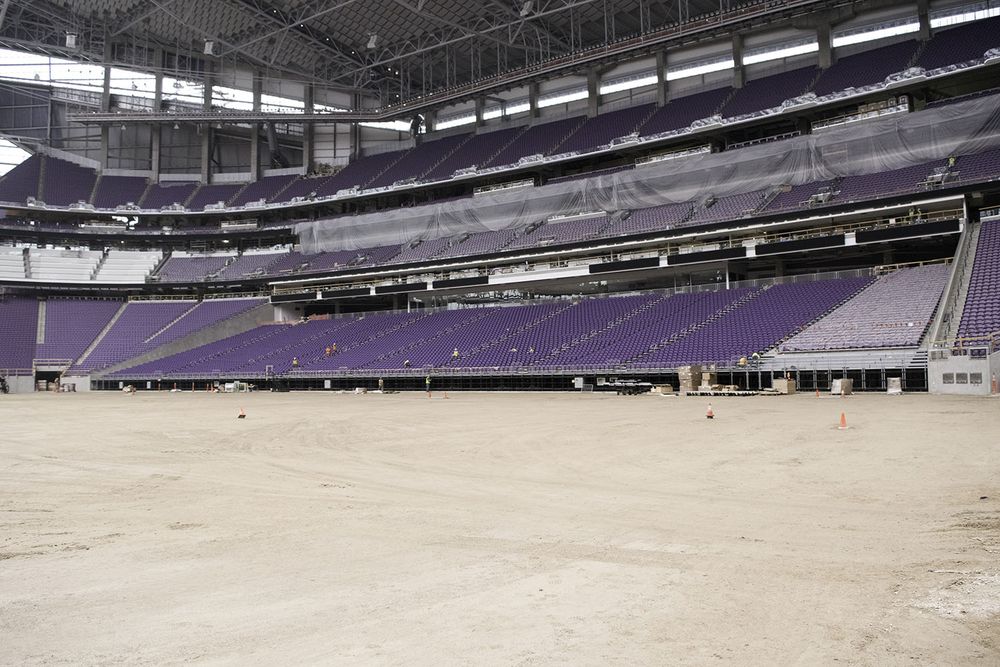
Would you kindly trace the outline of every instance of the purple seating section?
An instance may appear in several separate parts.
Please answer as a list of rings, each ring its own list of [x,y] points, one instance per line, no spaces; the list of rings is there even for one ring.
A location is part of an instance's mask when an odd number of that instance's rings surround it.
[[[459,134],[431,141],[424,141],[417,148],[408,152],[394,164],[368,183],[367,187],[373,188],[393,185],[396,181],[411,178],[420,178],[469,139],[470,134]]]
[[[249,299],[225,299],[198,301],[148,301],[127,303],[118,318],[85,358],[75,366],[78,370],[93,371],[108,367],[139,355],[240,314],[265,303],[266,299],[253,298]]]
[[[837,179],[833,180],[801,184],[792,187],[787,191],[781,192],[770,201],[762,210],[767,211],[776,211],[809,208],[808,201],[811,195],[816,194],[823,188],[831,188],[836,189]]]
[[[995,180],[998,176],[998,165],[1000,165],[1000,147],[977,153],[958,157],[956,163],[957,177],[959,181],[964,183]]]
[[[191,196],[199,185],[194,182],[167,182],[150,184],[140,205],[144,209],[157,210],[161,208],[175,204],[184,204]]]
[[[598,216],[565,221],[549,222],[516,239],[507,248],[514,249],[570,243],[598,237],[608,227],[610,220],[607,215]]]
[[[30,156],[12,169],[0,179],[0,199],[10,202],[23,203],[29,197],[38,197],[40,185],[42,155],[35,154]]]
[[[915,40],[908,40],[902,42],[840,58],[830,67],[822,72],[814,88],[816,95],[820,97],[851,88],[859,88],[883,82],[891,74],[901,72],[909,67],[920,44]]]
[[[989,49],[1000,47],[1000,17],[993,17],[941,30],[935,33],[917,59],[917,65],[927,70],[933,70],[955,64],[981,59]]]
[[[50,297],[46,303],[44,343],[38,345],[35,354],[35,359],[75,361],[98,336],[122,305],[121,301],[113,300],[59,299]]]
[[[318,193],[325,183],[335,176],[318,177],[316,176],[306,176],[295,180],[279,193],[270,200],[273,203],[289,202],[296,197],[308,198],[314,193]]]
[[[485,166],[506,146],[526,129],[523,127],[513,127],[475,135],[456,149],[453,153],[424,175],[424,181],[443,180],[450,178],[455,171],[473,166],[478,167]]]
[[[639,130],[640,135],[644,137],[687,128],[695,121],[713,116],[719,109],[732,92],[731,88],[726,87],[697,93],[671,101],[658,109],[643,125]]]
[[[196,211],[203,210],[206,206],[223,202],[227,202],[231,199],[243,188],[243,184],[214,184],[210,185],[202,185],[194,194],[190,199],[186,206],[189,210]]]
[[[40,199],[48,205],[57,206],[69,206],[78,202],[89,202],[92,194],[97,175],[95,171],[64,160],[49,158],[45,158],[44,173]]]
[[[424,241],[414,245],[404,245],[401,251],[390,260],[389,263],[396,264],[425,261],[435,257],[449,246],[450,239],[446,238],[442,238]]]
[[[519,134],[508,144],[490,161],[482,166],[493,167],[498,167],[517,163],[521,158],[537,154],[547,155],[553,152],[560,144],[583,124],[585,119],[582,115],[531,126]]]
[[[319,197],[336,195],[338,191],[356,186],[362,188],[366,186],[403,157],[409,150],[388,152],[359,158],[348,164],[336,174],[324,182],[316,191]]]
[[[857,296],[793,337],[781,346],[782,351],[813,351],[891,347],[911,347],[919,344],[933,317],[949,275],[950,265],[940,264],[902,269],[881,277],[862,291]]]
[[[441,252],[437,257],[441,259],[462,256],[471,256],[494,253],[506,248],[516,237],[518,231],[510,229],[473,233],[464,239]]]
[[[746,82],[742,88],[737,89],[722,109],[722,116],[729,118],[734,118],[760,111],[778,107],[785,101],[801,96],[810,88],[818,73],[818,69],[814,67],[806,67]]]
[[[763,204],[767,195],[767,191],[755,191],[718,198],[709,206],[701,206],[695,207],[694,211],[688,222],[693,223],[737,219],[756,212]]]
[[[669,204],[632,211],[631,215],[621,220],[613,222],[606,231],[608,236],[612,236],[643,233],[668,229],[678,226],[690,218],[693,208],[692,204],[688,202]]]
[[[958,333],[959,337],[974,337],[1000,332],[1000,254],[1000,222],[990,221],[982,223],[972,272]]]
[[[261,200],[269,201],[276,197],[280,192],[299,177],[298,175],[267,176],[248,184],[230,200],[229,206],[236,207]]]
[[[233,337],[120,372],[130,376],[146,373],[180,378],[202,373],[251,377],[263,375],[268,369],[277,374],[294,372],[319,374],[346,371],[385,371],[432,368],[500,370],[513,368],[598,367],[669,368],[691,363],[732,363],[741,356],[770,349],[847,301],[873,282],[871,278],[852,278],[676,295],[653,293],[621,297],[607,297],[507,307],[472,308],[432,312],[377,314],[311,321],[291,327],[262,326]],[[336,344],[337,351],[327,356],[325,348]],[[902,280],[917,279],[916,273]]]
[[[28,297],[7,296],[0,298],[0,374],[31,370],[37,338],[38,314],[38,302],[36,298]]]
[[[161,266],[157,274],[161,282],[194,282],[203,281],[209,276],[223,269],[230,256],[212,255],[210,256],[172,256]]]
[[[226,265],[217,276],[217,280],[238,280],[248,276],[266,274],[269,267],[285,256],[287,253],[278,252],[265,254],[244,254],[231,263]]]
[[[851,176],[841,179],[836,186],[837,193],[832,202],[839,203],[870,200],[880,196],[903,192],[911,192],[917,190],[920,186],[935,169],[945,165],[947,161],[941,160],[890,171],[866,175]]]
[[[645,104],[604,113],[588,119],[553,152],[557,153],[582,152],[595,149],[608,144],[613,140],[631,135],[655,110],[655,104]]]
[[[92,203],[94,207],[112,209],[130,202],[138,206],[149,183],[145,177],[127,176],[118,176],[102,175],[98,182]]]

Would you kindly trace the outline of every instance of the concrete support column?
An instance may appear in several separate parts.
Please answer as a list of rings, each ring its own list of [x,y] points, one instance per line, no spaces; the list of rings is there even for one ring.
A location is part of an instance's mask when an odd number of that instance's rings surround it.
[[[360,154],[360,125],[356,122],[352,122],[350,126],[350,135],[349,160],[353,162]],[[352,108],[356,110],[361,110],[362,100],[360,94],[355,94],[353,100]]]
[[[162,128],[162,124],[153,124],[150,126],[151,138],[151,143],[150,156],[152,176],[151,178],[153,182],[158,181],[160,174]],[[163,87],[163,76],[161,71],[157,70],[154,81],[154,111],[161,112]],[[156,49],[154,53],[154,61],[158,67],[162,65],[162,50]]]
[[[818,26],[816,30],[817,34],[818,48],[818,64],[820,68],[825,69],[830,67],[833,63],[833,54],[831,32],[831,27],[827,22]]]
[[[745,83],[745,74],[742,62],[743,54],[743,38],[742,34],[737,33],[732,36],[732,56],[734,64],[733,75],[733,82],[732,84],[734,88],[742,88]]]
[[[931,38],[931,31],[928,12],[929,0],[918,0],[917,4],[919,25],[918,39],[925,41]]]
[[[200,167],[200,181],[204,184],[208,184],[210,179],[210,174],[212,142],[212,133],[213,129],[210,123],[206,123],[202,125],[201,142]],[[204,77],[203,104],[203,110],[207,112],[211,110],[213,85],[212,67],[210,62],[206,62]]]
[[[485,98],[481,97],[477,97],[475,100],[475,108],[474,112],[475,116],[475,127],[481,127],[485,121],[483,117],[485,108]]]
[[[101,125],[101,132],[99,154],[100,165],[102,170],[107,169],[109,161],[110,126],[106,125]],[[111,102],[110,84],[111,78],[111,68],[109,64],[105,64],[103,70],[103,81],[101,103],[101,111],[107,114],[110,110]],[[105,63],[110,63],[112,56],[112,44],[109,40],[105,42],[104,55],[104,59]]]
[[[539,114],[538,100],[539,96],[539,87],[537,82],[531,82],[528,86],[529,117],[533,118],[537,118]]]
[[[666,104],[668,95],[666,75],[666,52],[660,51],[656,53],[656,74],[657,78],[656,91],[656,104],[658,107]]]
[[[303,163],[309,171],[312,169],[315,158],[315,123],[311,121],[304,123],[303,130],[302,159]],[[304,95],[305,113],[309,114],[313,113],[315,106],[314,98],[315,92],[312,84],[307,84],[304,91]]]
[[[429,110],[423,113],[424,123],[424,130],[425,134],[435,129],[436,121],[436,112],[433,110]]]
[[[260,157],[259,153],[260,143],[259,139],[260,133],[260,123],[252,123],[250,127],[250,177],[251,181],[255,181],[259,179],[260,175]],[[261,108],[262,84],[261,73],[255,72],[253,77],[252,86],[252,108],[254,112],[259,112]]]
[[[587,104],[587,113],[588,117],[593,117],[598,114],[599,98],[599,71],[595,68],[590,68],[587,73]]]

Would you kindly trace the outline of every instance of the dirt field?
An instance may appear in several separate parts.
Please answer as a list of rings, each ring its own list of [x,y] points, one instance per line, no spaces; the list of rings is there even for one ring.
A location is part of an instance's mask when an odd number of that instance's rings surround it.
[[[1000,400],[870,396],[818,399],[810,395],[715,400],[716,419],[705,420],[706,399],[647,396],[508,394],[395,395],[263,394],[242,396],[162,394],[3,395],[0,408],[0,663],[459,664],[817,664],[910,665],[1000,664]],[[844,409],[850,429],[835,428]]]

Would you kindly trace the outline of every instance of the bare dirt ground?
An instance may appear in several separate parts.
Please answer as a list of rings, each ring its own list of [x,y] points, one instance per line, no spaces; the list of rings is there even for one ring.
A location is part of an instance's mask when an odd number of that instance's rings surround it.
[[[706,399],[555,394],[467,394],[435,395],[258,394],[247,396],[161,394],[4,395],[0,406],[0,664],[210,663],[221,664],[510,664],[1000,665],[1000,400],[914,396],[767,397],[715,400],[716,419],[705,420]],[[844,409],[850,429],[835,428]]]

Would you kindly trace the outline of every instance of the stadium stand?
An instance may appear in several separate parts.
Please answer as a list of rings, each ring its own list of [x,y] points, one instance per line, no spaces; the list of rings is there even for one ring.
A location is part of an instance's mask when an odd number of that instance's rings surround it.
[[[32,369],[37,333],[38,299],[30,297],[7,296],[0,299],[0,342],[0,370],[5,374],[18,374]]]
[[[97,208],[111,209],[131,203],[137,205],[142,199],[148,185],[147,179],[143,177],[102,175],[98,180],[92,204]]]
[[[996,221],[982,222],[973,268],[958,333],[960,338],[981,336],[1000,332],[1000,254],[1000,222]]]
[[[46,157],[43,172],[44,176],[40,189],[40,199],[50,206],[69,206],[80,202],[89,203],[97,177],[95,171],[64,160]]]
[[[933,316],[948,277],[950,267],[947,263],[927,266],[905,268],[882,276],[852,299],[828,315],[786,341],[780,348],[784,351],[806,351],[915,346],[919,344]]]
[[[61,298],[49,298],[46,303],[44,342],[37,345],[35,352],[35,359],[75,361],[104,329],[123,304],[118,300],[104,300]]]

